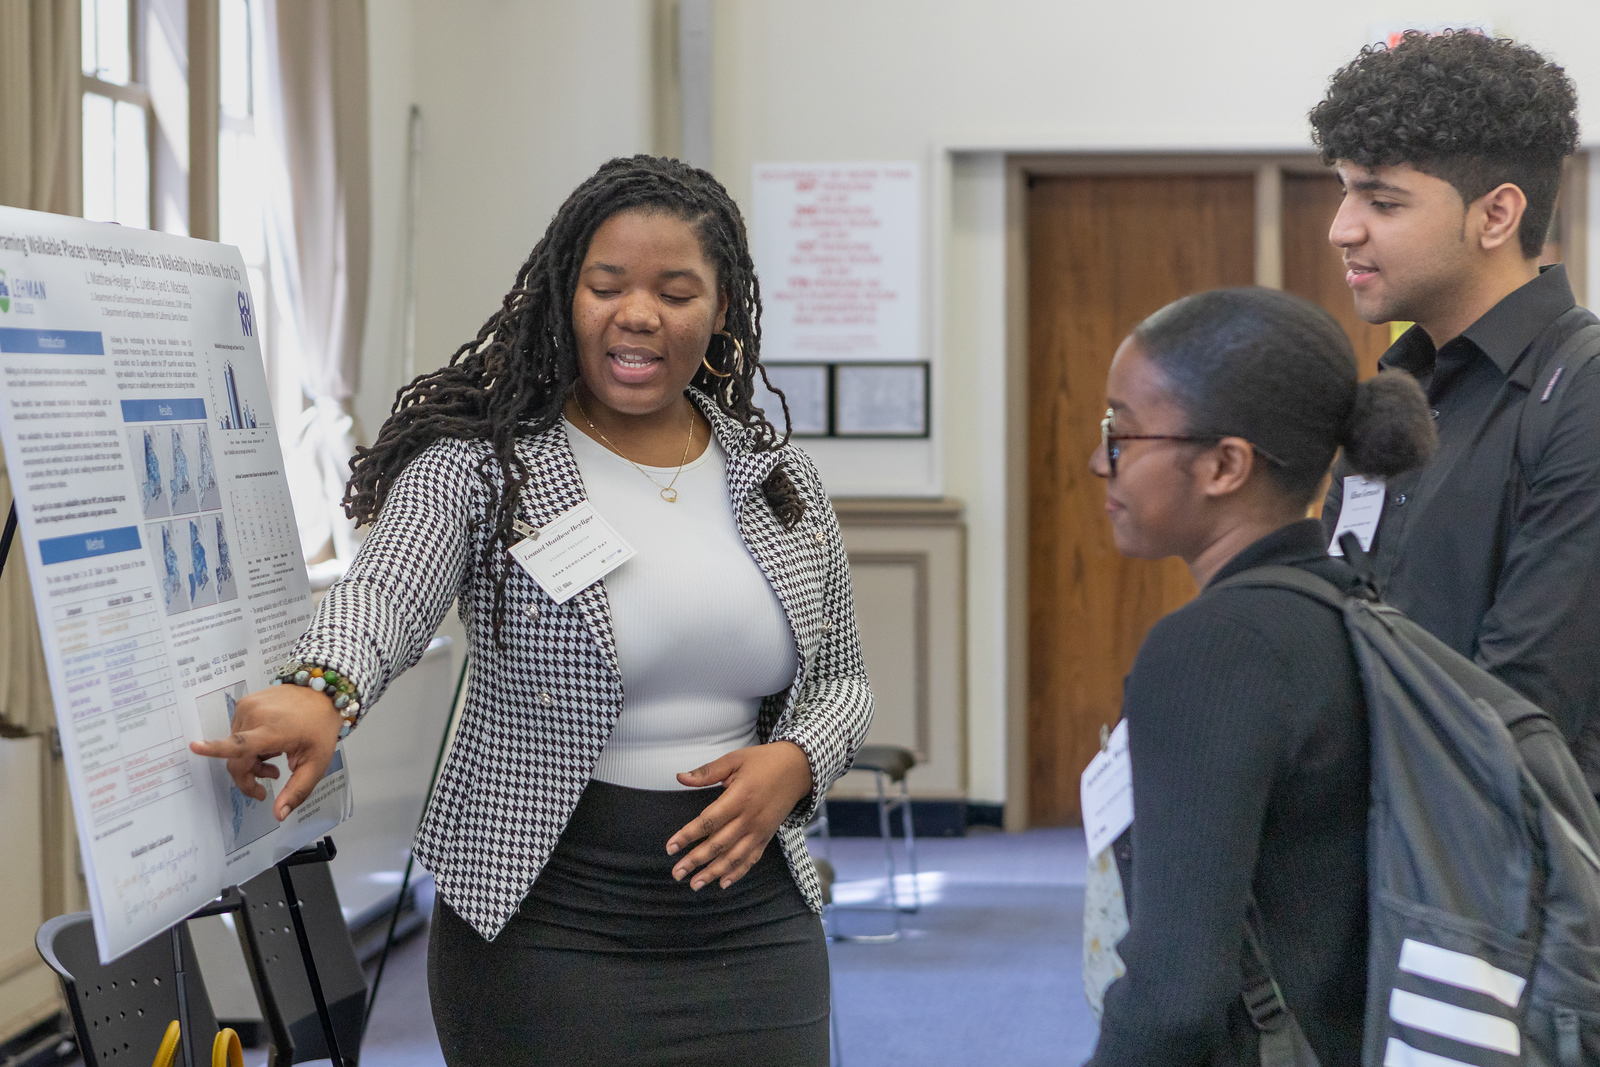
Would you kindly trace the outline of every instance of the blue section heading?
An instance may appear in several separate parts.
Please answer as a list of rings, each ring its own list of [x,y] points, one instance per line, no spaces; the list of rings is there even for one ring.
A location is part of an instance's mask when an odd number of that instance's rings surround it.
[[[97,331],[21,329],[15,328],[0,328],[0,352],[24,354],[77,355],[104,355],[102,334]]]
[[[182,398],[157,400],[122,400],[121,406],[124,422],[179,421],[200,421],[206,418],[205,403],[201,398]]]
[[[47,565],[138,549],[141,543],[137,526],[129,526],[84,534],[40,540],[39,546],[43,564]]]

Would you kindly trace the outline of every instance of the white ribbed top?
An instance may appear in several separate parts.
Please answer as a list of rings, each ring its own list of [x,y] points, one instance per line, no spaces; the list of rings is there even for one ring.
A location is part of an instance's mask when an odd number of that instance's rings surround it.
[[[798,667],[794,641],[779,600],[738,533],[727,491],[725,457],[716,440],[677,477],[677,502],[668,504],[644,474],[570,423],[563,422],[592,506],[638,551],[635,557],[605,577],[624,695],[623,711],[591,775],[594,779],[629,787],[660,790],[683,789],[674,776],[756,741],[756,719],[762,697],[788,686]],[[645,467],[664,486],[678,469]]]

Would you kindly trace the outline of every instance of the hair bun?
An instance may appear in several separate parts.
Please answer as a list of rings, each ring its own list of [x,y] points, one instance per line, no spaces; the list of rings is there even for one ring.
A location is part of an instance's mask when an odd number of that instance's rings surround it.
[[[1359,475],[1387,478],[1416,468],[1428,460],[1437,446],[1437,434],[1426,398],[1416,381],[1403,370],[1387,370],[1359,384],[1342,443],[1347,462]]]

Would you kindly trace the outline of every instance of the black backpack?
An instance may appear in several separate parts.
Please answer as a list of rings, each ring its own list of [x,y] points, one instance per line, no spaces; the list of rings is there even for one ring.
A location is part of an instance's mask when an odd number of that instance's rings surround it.
[[[1376,597],[1349,596],[1324,579],[1294,567],[1274,566],[1243,571],[1214,587],[1266,586],[1300,593],[1342,613],[1360,671],[1370,720],[1372,797],[1368,843],[1370,933],[1363,1067],[1593,1067],[1600,1064],[1600,811],[1558,729],[1546,713]],[[1262,1067],[1316,1067],[1318,1062],[1272,977],[1253,903],[1245,927],[1245,1003],[1260,1032]]]

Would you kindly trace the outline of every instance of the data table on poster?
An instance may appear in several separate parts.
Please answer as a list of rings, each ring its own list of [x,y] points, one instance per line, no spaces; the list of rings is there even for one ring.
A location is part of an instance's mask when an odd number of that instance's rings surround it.
[[[246,559],[257,559],[266,556],[299,551],[299,538],[289,493],[280,482],[262,483],[245,482],[230,491],[231,506],[237,523],[241,552]]]
[[[192,787],[186,740],[178,712],[157,602],[151,588],[142,591],[60,605],[54,610],[69,694],[68,712],[83,767],[94,827],[98,828],[141,807]]]

